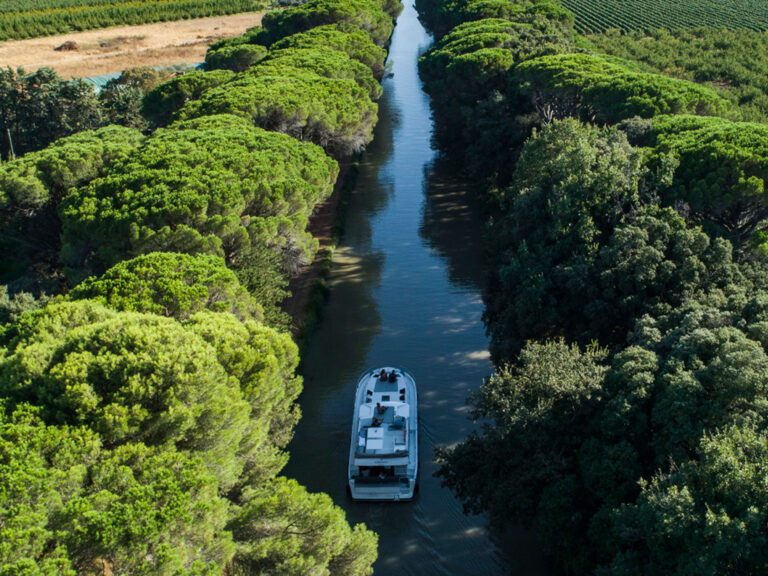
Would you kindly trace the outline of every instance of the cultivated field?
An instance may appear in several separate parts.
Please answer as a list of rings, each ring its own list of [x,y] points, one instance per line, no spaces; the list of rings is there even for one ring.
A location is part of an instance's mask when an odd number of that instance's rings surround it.
[[[247,28],[257,25],[262,21],[260,12],[137,26],[116,27],[102,30],[74,33],[61,36],[5,42],[0,43],[0,62],[3,66],[22,67],[29,71],[45,66],[53,67],[63,77],[85,77],[117,72],[136,66],[164,66],[176,64],[201,62],[209,45],[219,39],[243,34]],[[55,51],[66,42],[73,42],[77,49],[68,51]]]
[[[706,26],[711,27],[724,27],[734,29],[745,28],[757,30],[768,30],[768,0],[562,0],[563,5],[576,14],[576,30],[582,33],[601,32],[610,28],[643,31],[661,28],[676,30]]]
[[[263,9],[267,4],[261,0],[3,0],[0,4],[0,40],[31,38],[113,26],[132,25],[197,18],[257,11]]]

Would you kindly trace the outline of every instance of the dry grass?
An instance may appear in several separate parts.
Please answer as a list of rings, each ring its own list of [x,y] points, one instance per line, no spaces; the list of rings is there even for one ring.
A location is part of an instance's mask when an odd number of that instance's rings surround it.
[[[208,45],[224,37],[240,35],[248,28],[261,23],[261,13],[247,13],[234,15],[133,26],[119,27],[41,38],[0,43],[0,62],[3,66],[22,67],[30,72],[44,66],[52,67],[63,77],[86,77],[122,71],[127,68],[139,66],[167,66],[177,64],[202,62]],[[67,41],[76,43],[79,49],[68,51],[54,51]]]

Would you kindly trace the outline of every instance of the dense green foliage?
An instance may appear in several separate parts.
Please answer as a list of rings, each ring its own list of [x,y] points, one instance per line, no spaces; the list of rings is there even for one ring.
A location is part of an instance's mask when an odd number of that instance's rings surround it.
[[[768,126],[750,123],[736,123],[718,118],[680,116],[655,119],[647,143],[653,148],[654,154],[651,164],[657,166],[672,162],[677,164],[673,180],[661,190],[664,200],[671,205],[683,201],[696,218],[713,224],[717,227],[708,229],[718,235],[725,235],[741,246],[751,240],[761,244],[768,211],[765,194],[765,181],[768,176]]]
[[[54,576],[81,574],[161,574],[170,576],[259,574],[368,576],[376,556],[376,536],[360,524],[352,528],[327,495],[309,493],[295,482],[277,476],[289,458],[285,450],[299,416],[298,348],[286,330],[288,320],[280,309],[289,275],[311,259],[318,243],[307,231],[308,218],[333,189],[339,165],[318,146],[255,126],[258,115],[209,114],[201,108],[223,90],[258,84],[268,93],[271,80],[283,78],[300,93],[271,93],[272,114],[294,106],[283,118],[300,139],[318,140],[340,156],[356,151],[369,140],[376,112],[385,52],[370,38],[392,29],[392,18],[376,3],[358,2],[342,8],[342,22],[270,50],[256,41],[265,31],[256,28],[239,39],[219,42],[208,55],[210,64],[233,69],[190,73],[160,84],[163,75],[147,69],[127,72],[96,96],[87,89],[65,98],[71,86],[47,71],[30,77],[9,70],[4,80],[10,91],[0,109],[29,150],[44,148],[0,167],[0,242],[8,255],[0,271],[14,282],[0,291],[0,573]],[[111,126],[55,140],[59,135],[82,130],[91,112],[94,127],[113,121],[133,128]],[[50,114],[59,98],[68,116]],[[257,107],[241,89],[238,102]],[[315,10],[336,9],[320,2]],[[66,293],[52,298],[40,292]],[[396,4],[384,5],[394,15]]]
[[[261,64],[258,69],[259,74],[274,76],[287,75],[291,69],[311,71],[323,77],[334,79],[348,79],[353,80],[362,88],[366,90],[371,100],[376,100],[382,95],[382,87],[374,77],[370,68],[341,51],[322,49],[300,48],[287,48],[272,51],[268,59]]]
[[[258,36],[258,42],[268,46],[290,35],[306,31],[319,26],[334,24],[347,24],[368,33],[377,46],[383,46],[388,42],[393,30],[394,24],[393,20],[402,9],[402,5],[394,0],[312,0],[302,5],[268,13],[262,20],[263,29]]]
[[[608,57],[574,51],[566,22],[539,13],[564,35],[536,35],[513,15],[532,8],[529,3],[501,2],[470,12],[471,3],[436,0],[422,13],[440,37],[419,65],[433,99],[439,133],[462,135],[451,151],[459,150],[492,216],[488,229],[490,275],[484,297],[496,373],[472,396],[473,416],[481,427],[461,443],[437,453],[443,463],[438,473],[471,512],[488,514],[494,524],[532,523],[558,568],[568,574],[627,575],[642,574],[764,574],[768,568],[768,501],[764,499],[768,438],[768,342],[764,191],[766,154],[764,125],[726,120],[758,116],[761,100],[748,96],[756,91],[761,58],[721,77],[745,83],[725,92],[694,82],[717,82],[717,71],[728,65],[702,52],[709,44],[726,51],[734,62],[746,61],[757,45],[725,33],[722,45],[711,31],[708,40],[660,33],[650,39],[592,38],[592,46],[616,45]],[[490,131],[499,148],[483,145],[482,132]]]
[[[369,35],[351,26],[343,24],[334,24],[317,27],[307,31],[289,36],[271,45],[274,50],[291,48],[304,49],[315,49],[319,48],[336,50],[345,53],[351,58],[359,61],[370,68],[376,79],[381,80],[385,67],[386,51],[382,48],[375,45]]]
[[[148,126],[140,111],[143,95],[168,77],[171,73],[144,67],[124,70],[119,77],[111,80],[98,94],[92,85],[80,79],[66,80],[60,77],[51,68],[42,68],[29,75],[24,70],[0,69],[0,128],[4,136],[0,141],[0,157],[11,160],[11,142],[8,136],[10,131],[15,156],[42,149],[62,137],[112,124],[116,124],[143,130]]]
[[[496,257],[494,261],[494,284],[488,290],[498,296],[487,302],[486,315],[493,337],[494,357],[509,358],[526,339],[563,333],[573,337],[581,336],[592,319],[598,321],[602,317],[584,309],[584,300],[571,297],[599,290],[590,274],[600,255],[600,251],[620,219],[638,206],[640,185],[643,170],[640,154],[629,145],[625,136],[616,129],[585,127],[573,119],[553,124],[531,139],[523,149],[512,185],[500,200],[504,207],[504,218],[498,220],[492,233]]]
[[[254,249],[274,248],[283,252],[287,266],[296,266],[308,261],[317,244],[305,230],[308,217],[317,202],[329,195],[338,170],[337,164],[314,145],[299,142],[287,136],[262,130],[237,117],[220,115],[179,122],[157,131],[104,178],[99,179],[66,198],[60,208],[63,225],[63,258],[75,275],[99,271],[127,257],[154,251],[202,252],[224,256],[230,265],[237,266],[238,257]]]
[[[18,0],[4,3],[0,9],[0,40],[30,38],[119,25],[130,25],[195,18],[252,11],[263,9],[265,4],[256,0],[230,0],[224,2],[210,0]]]
[[[580,54],[562,54],[532,59],[522,63],[515,70],[516,78],[522,82],[523,91],[531,93],[535,105],[545,117],[551,118],[563,113],[579,112],[583,117],[612,122],[636,116],[647,118],[662,114],[684,114],[721,115],[728,110],[729,104],[712,89],[687,81],[636,71],[628,64],[596,55]]]
[[[210,71],[195,71],[180,75],[161,84],[146,93],[142,103],[142,114],[156,126],[164,126],[170,122],[174,114],[184,106],[187,101],[199,99],[205,91],[220,85],[231,79],[235,75],[229,70],[212,70]]]
[[[244,117],[266,130],[282,132],[299,139],[317,144],[336,157],[343,158],[361,150],[372,138],[372,133],[377,117],[377,105],[371,101],[368,93],[353,80],[345,78],[329,78],[310,70],[276,65],[256,66],[223,85],[205,92],[201,98],[188,104],[179,113],[181,118],[205,117],[214,114],[233,114]]]
[[[452,0],[448,2],[437,0],[419,0],[416,5],[428,27],[433,30],[439,39],[458,25],[468,22],[490,18],[509,20],[517,23],[522,19],[540,26],[555,23],[568,28],[573,26],[573,15],[558,3],[548,0],[525,0],[518,2],[506,0]]]
[[[267,55],[267,50],[264,46],[253,44],[242,43],[240,44],[226,45],[214,50],[209,50],[206,54],[205,61],[207,70],[226,69],[236,72],[241,72],[263,59]]]
[[[145,95],[150,92],[160,84],[170,79],[172,74],[167,70],[144,67],[140,67],[125,70],[116,78],[109,80],[105,86],[99,91],[99,98],[106,123],[126,126],[142,130],[147,130],[148,124],[142,113],[142,106]]]
[[[760,30],[768,30],[768,6],[761,2],[754,2],[747,0],[730,0],[726,2],[715,0],[679,0],[673,3],[656,0],[562,0],[563,5],[575,14],[576,28],[581,33],[601,32],[610,29],[647,32],[658,29],[675,30],[697,28],[704,26],[715,28],[725,27],[737,30],[743,29]]]
[[[285,447],[298,415],[293,403],[301,387],[293,373],[298,359],[296,347],[290,338],[252,320],[241,321],[227,312],[198,312],[181,321],[151,314],[114,310],[87,299],[75,302],[56,302],[7,324],[0,335],[0,389],[6,404],[0,415],[0,488],[5,496],[0,516],[3,520],[3,542],[0,546],[0,567],[5,574],[26,570],[44,574],[102,573],[107,570],[152,574],[177,574],[268,573],[369,574],[375,552],[375,537],[361,526],[352,529],[326,496],[309,494],[294,483],[274,478],[286,461]],[[163,299],[163,286],[147,274],[146,304],[134,298],[139,308],[152,308],[152,300]],[[94,286],[115,285],[121,272],[129,279],[127,269],[141,270],[140,262],[115,271]],[[168,296],[178,294],[178,284],[170,283]],[[293,527],[288,534],[279,525]]]
[[[107,568],[116,572],[171,574],[210,574],[231,555],[231,537],[224,529],[226,505],[216,494],[216,482],[199,458],[172,451],[149,448],[141,444],[130,443],[113,450],[105,448],[96,434],[87,428],[45,425],[30,407],[20,407],[14,411],[0,410],[0,488],[4,497],[0,515],[4,529],[0,552],[0,570],[5,574],[71,575],[102,572]]]
[[[22,69],[0,68],[0,130],[6,136],[0,140],[0,156],[7,159],[10,155],[10,145],[6,133],[10,129],[15,153],[19,155],[42,148],[60,138],[77,132],[96,128],[102,125],[102,116],[97,97],[91,85],[80,79],[64,80],[49,68],[41,68],[33,74],[26,74]]]
[[[83,185],[104,174],[112,162],[122,157],[142,142],[143,136],[136,130],[115,126],[109,126],[93,131],[87,131],[61,139],[41,151],[31,153],[0,166],[0,203],[5,211],[21,213],[35,212],[50,204],[57,205],[70,189]]]
[[[530,58],[571,51],[573,45],[572,22],[568,13],[550,3],[516,4],[505,1],[501,2],[472,2],[452,4],[438,4],[430,14],[429,24],[439,32],[462,18],[468,20],[443,35],[439,40],[419,61],[419,68],[438,120],[435,129],[437,139],[450,154],[460,153],[460,160],[474,176],[484,179],[496,177],[503,181],[507,180],[513,167],[508,161],[510,150],[520,145],[530,130],[530,101],[511,85],[509,75],[515,65]]]
[[[62,199],[75,187],[84,185],[105,174],[111,164],[139,145],[143,138],[137,130],[115,126],[109,126],[93,131],[88,131],[57,140],[54,144],[40,151],[30,153],[14,161],[0,165],[0,244],[13,258],[4,259],[0,281],[11,284],[15,290],[58,292],[56,273],[61,229],[57,208]]]
[[[177,253],[153,252],[117,264],[99,277],[92,277],[81,283],[68,293],[68,299],[96,299],[117,310],[147,312],[183,320],[196,313],[205,310],[230,313],[241,319],[262,319],[261,307],[242,286],[233,272],[227,268],[223,259],[204,254],[192,255]]]
[[[743,30],[734,31],[723,29],[698,28],[672,33],[659,29],[648,33],[621,34],[616,31],[610,31],[605,34],[589,36],[588,43],[594,50],[641,64],[650,72],[659,72],[671,76],[713,85],[718,89],[718,93],[738,105],[745,120],[764,121],[768,116],[768,60],[764,57],[768,50],[768,35],[762,32]]]

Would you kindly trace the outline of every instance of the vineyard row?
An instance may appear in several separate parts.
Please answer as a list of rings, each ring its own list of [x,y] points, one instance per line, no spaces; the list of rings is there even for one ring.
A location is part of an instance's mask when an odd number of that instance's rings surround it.
[[[265,4],[258,0],[178,0],[142,1],[101,0],[98,4],[87,4],[88,0],[75,0],[68,6],[54,0],[34,0],[30,5],[51,5],[48,9],[19,12],[0,12],[0,40],[31,38],[120,25],[130,25],[223,15],[259,10],[264,8]],[[79,1],[80,5],[70,5]]]

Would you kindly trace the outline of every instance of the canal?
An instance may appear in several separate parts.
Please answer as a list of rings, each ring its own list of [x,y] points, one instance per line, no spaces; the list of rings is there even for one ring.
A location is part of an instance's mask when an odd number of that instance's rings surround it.
[[[472,430],[465,398],[492,372],[482,320],[481,282],[483,277],[482,224],[468,207],[462,183],[445,172],[430,144],[432,128],[428,98],[422,91],[417,72],[417,58],[432,42],[408,4],[395,28],[389,57],[393,74],[385,80],[375,139],[363,157],[345,216],[345,232],[335,254],[329,284],[329,298],[304,356],[304,391],[299,401],[303,414],[290,447],[291,459],[284,473],[314,491],[327,492],[346,512],[350,523],[362,522],[379,534],[379,558],[374,567],[376,576],[546,574],[535,540],[525,530],[509,531],[501,538],[490,535],[485,517],[464,515],[461,505],[433,474],[438,467],[433,461],[435,447],[459,442]],[[345,491],[354,395],[357,379],[366,369],[385,364],[404,366],[414,375],[420,394],[420,491],[413,503],[353,503]]]

